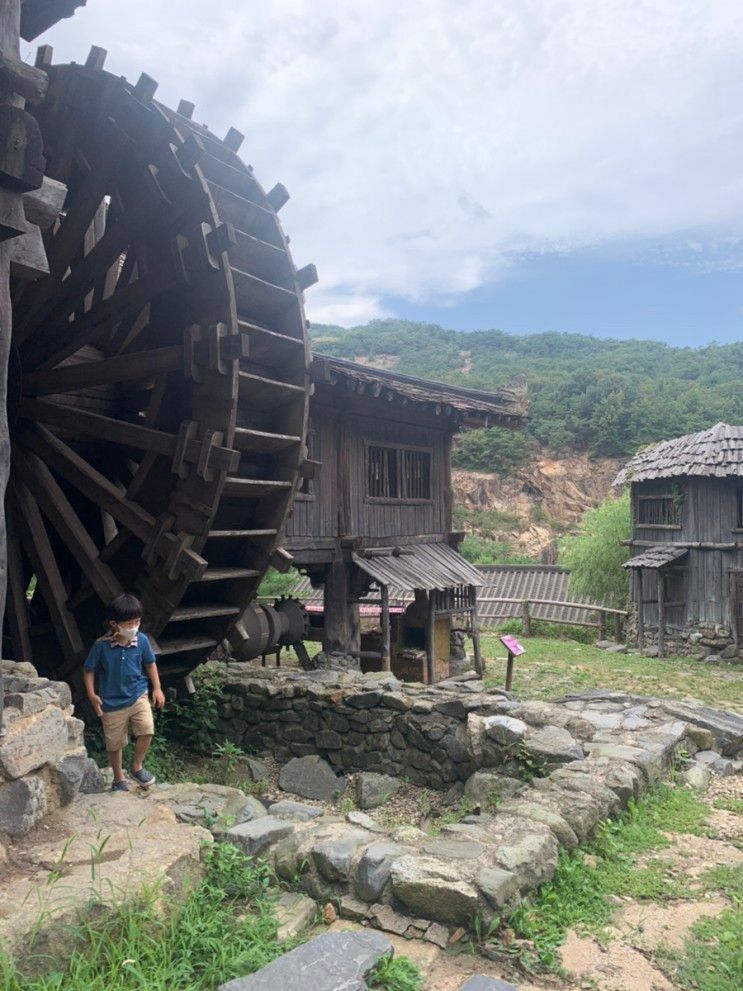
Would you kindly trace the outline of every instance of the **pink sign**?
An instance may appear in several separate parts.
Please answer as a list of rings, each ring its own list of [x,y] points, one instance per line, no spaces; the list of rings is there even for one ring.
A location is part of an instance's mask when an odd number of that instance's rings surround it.
[[[511,635],[506,635],[499,638],[503,644],[512,655],[518,656],[524,653],[525,649],[518,641],[515,636]]]

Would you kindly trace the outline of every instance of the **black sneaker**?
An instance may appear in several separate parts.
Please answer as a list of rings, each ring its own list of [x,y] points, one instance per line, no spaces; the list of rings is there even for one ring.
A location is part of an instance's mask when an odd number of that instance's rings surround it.
[[[130,771],[131,776],[141,787],[149,788],[156,780],[155,776],[144,768],[142,768],[138,771]]]
[[[115,792],[128,792],[129,788],[127,782],[123,779],[112,783],[111,790]]]

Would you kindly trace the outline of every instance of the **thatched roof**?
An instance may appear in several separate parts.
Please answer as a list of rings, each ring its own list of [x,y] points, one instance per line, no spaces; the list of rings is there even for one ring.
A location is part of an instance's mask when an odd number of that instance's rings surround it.
[[[728,477],[743,477],[743,426],[719,423],[706,430],[672,439],[640,450],[619,473],[613,484],[618,485],[646,480],[687,476]]]
[[[343,389],[351,393],[369,396],[424,409],[436,415],[452,417],[454,421],[469,426],[494,426],[518,428],[525,426],[527,411],[525,379],[519,379],[492,391],[475,390],[424,379],[313,352],[312,369],[313,380],[318,384]]]

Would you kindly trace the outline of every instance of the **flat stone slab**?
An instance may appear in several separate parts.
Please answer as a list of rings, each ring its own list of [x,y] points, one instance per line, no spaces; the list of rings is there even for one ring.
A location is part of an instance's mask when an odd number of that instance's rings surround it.
[[[287,800],[281,800],[270,805],[270,815],[276,818],[298,821],[309,821],[319,816],[324,812],[321,807],[308,805]]]
[[[323,801],[330,801],[340,796],[345,790],[347,783],[345,778],[336,776],[329,764],[319,756],[312,755],[291,759],[281,768],[278,781],[279,787],[284,791],[307,798]]]
[[[220,986],[217,991],[368,991],[366,979],[379,961],[393,953],[392,945],[387,938],[376,932],[340,932],[323,934],[274,961],[254,974],[232,980]]]
[[[69,958],[70,931],[92,906],[109,906],[139,895],[143,886],[163,882],[161,893],[164,903],[174,899],[184,883],[196,883],[202,872],[201,854],[203,844],[211,839],[209,832],[199,827],[180,824],[167,806],[135,793],[108,793],[78,796],[68,805],[51,813],[40,827],[8,848],[12,858],[21,868],[0,881],[0,942],[14,955],[18,955],[25,971],[34,967],[31,957],[35,952],[49,956],[40,960],[38,970],[46,973]],[[42,920],[34,945],[30,940]]]
[[[290,835],[294,831],[294,826],[291,822],[270,816],[266,816],[262,818],[235,826],[228,830],[226,835],[227,839],[251,856],[256,856],[272,844]]]

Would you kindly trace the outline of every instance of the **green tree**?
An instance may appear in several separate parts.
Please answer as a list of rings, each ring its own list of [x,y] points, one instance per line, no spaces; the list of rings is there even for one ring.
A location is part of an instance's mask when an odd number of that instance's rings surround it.
[[[597,507],[586,512],[582,517],[578,533],[564,538],[559,542],[558,555],[559,564],[571,571],[570,586],[571,594],[584,596],[614,608],[625,609],[628,603],[629,575],[622,565],[629,557],[629,548],[620,542],[631,537],[631,524],[629,491],[625,490],[619,497],[608,497]]]

